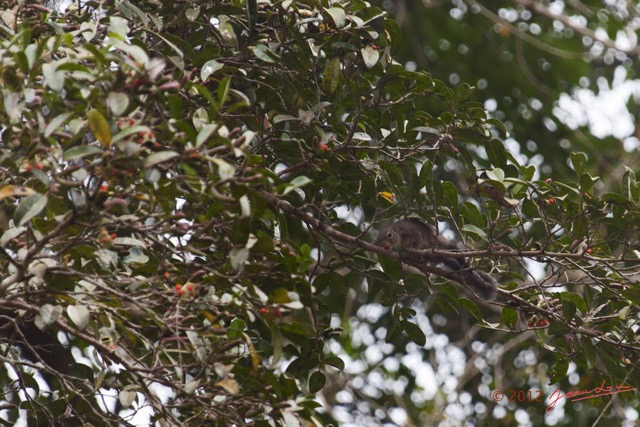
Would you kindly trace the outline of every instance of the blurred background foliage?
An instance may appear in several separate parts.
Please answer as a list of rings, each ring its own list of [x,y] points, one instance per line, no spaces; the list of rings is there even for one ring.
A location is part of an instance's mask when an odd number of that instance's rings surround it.
[[[0,17],[0,247],[0,355],[3,365],[0,420],[7,425],[338,425],[342,426],[441,425],[592,425],[599,422],[632,425],[637,420],[638,352],[638,209],[635,64],[639,8],[626,2],[534,1],[267,1],[21,2],[4,0]],[[418,217],[461,245],[473,266],[495,275],[501,286],[497,301],[483,301],[438,266],[411,263],[415,270],[403,269],[397,255],[370,244],[381,227],[401,217]],[[575,402],[557,394],[604,385],[624,387],[619,394]]]

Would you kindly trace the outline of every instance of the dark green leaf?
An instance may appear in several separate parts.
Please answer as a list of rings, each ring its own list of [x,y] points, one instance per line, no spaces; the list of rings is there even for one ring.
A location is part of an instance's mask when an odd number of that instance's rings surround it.
[[[326,382],[326,377],[323,373],[319,371],[314,371],[311,375],[309,379],[309,390],[311,393],[315,393],[321,390],[325,386]]]
[[[401,321],[401,327],[405,332],[410,339],[419,346],[423,347],[426,343],[426,337],[423,331],[415,324],[408,321]]]

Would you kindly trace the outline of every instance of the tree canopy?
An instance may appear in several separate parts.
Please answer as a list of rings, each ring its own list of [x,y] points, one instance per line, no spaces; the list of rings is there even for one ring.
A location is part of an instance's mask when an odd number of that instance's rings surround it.
[[[493,2],[439,1],[228,0],[79,2],[63,5],[3,0],[0,19],[0,424],[46,425],[374,426],[379,425],[590,425],[600,421],[633,423],[638,417],[639,230],[635,97],[627,97],[627,131],[596,132],[591,111],[572,112],[580,98],[635,79],[639,7],[622,2],[505,0]],[[418,218],[461,246],[461,251],[423,250],[421,254],[469,258],[471,267],[492,275],[500,284],[496,300],[486,302],[445,268],[374,244],[380,229],[400,218]]]

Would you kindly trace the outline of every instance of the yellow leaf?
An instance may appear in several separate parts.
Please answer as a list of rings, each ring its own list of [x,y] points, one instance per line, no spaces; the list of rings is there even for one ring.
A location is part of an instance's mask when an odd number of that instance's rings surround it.
[[[269,300],[273,303],[289,303],[292,301],[289,295],[287,290],[283,288],[275,288],[269,295]]]
[[[247,334],[243,333],[243,335],[246,341],[248,347],[251,354],[252,365],[254,369],[257,369],[259,365],[259,357],[252,342],[250,338]]]
[[[387,192],[379,192],[378,195],[389,202],[390,203],[394,203],[393,198],[394,200],[395,196],[393,193]]]
[[[240,391],[240,387],[238,383],[233,379],[229,378],[225,378],[216,383],[216,385],[222,388],[229,393],[233,395],[237,395]]]
[[[215,324],[218,319],[218,316],[212,312],[207,310],[205,310],[201,312],[204,317],[215,327],[216,327]]]
[[[324,92],[330,95],[334,95],[338,87],[340,75],[341,75],[341,65],[340,60],[337,56],[328,62],[323,72],[322,81],[322,88]]]
[[[15,185],[6,185],[0,189],[0,201],[8,197],[16,196],[17,197],[25,196],[35,193],[31,188],[23,187]]]
[[[110,126],[105,118],[97,109],[92,109],[87,114],[89,128],[93,135],[101,144],[104,148],[108,148],[110,145],[112,137]]]

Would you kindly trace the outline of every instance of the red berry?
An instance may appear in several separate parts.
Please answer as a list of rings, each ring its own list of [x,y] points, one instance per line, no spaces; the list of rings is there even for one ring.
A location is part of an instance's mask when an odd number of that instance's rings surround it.
[[[277,306],[274,310],[274,315],[279,318],[282,316],[282,313],[280,308],[278,307]]]
[[[592,253],[592,249],[591,248],[587,248],[585,252],[588,254],[591,254]]]
[[[117,234],[115,233],[114,233],[110,234],[110,236],[111,240],[115,240],[117,238]]]
[[[26,166],[26,170],[29,172],[31,172],[33,168],[33,165],[30,164]]]
[[[38,170],[42,170],[43,169],[43,165],[42,163],[38,163],[36,166],[36,167]]]
[[[546,202],[549,206],[550,205],[555,203],[555,199],[554,198],[550,198],[546,200]]]
[[[266,307],[262,307],[261,309],[260,307],[260,313],[264,315],[268,313],[268,309]]]

